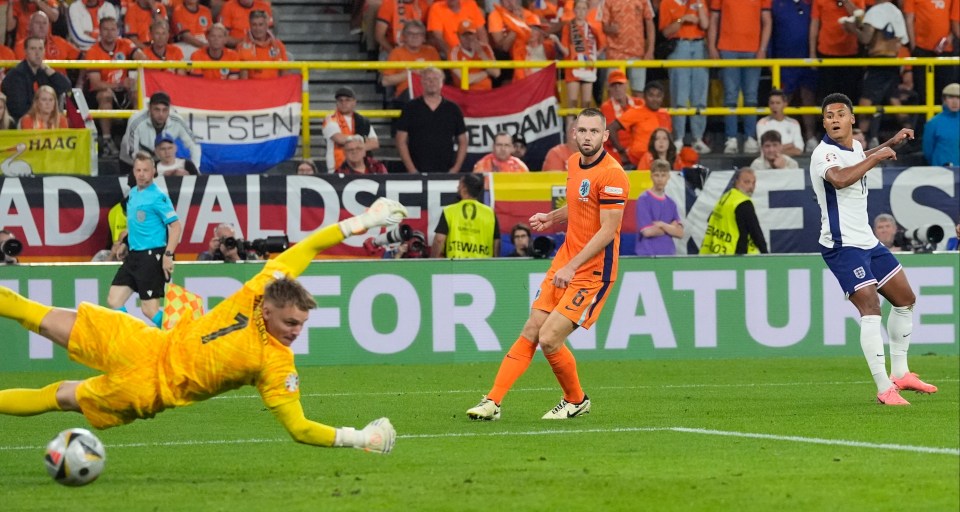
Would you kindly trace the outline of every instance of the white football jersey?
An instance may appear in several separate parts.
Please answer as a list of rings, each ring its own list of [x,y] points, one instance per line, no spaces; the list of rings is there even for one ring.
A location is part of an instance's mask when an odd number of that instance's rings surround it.
[[[853,148],[847,148],[825,135],[810,157],[810,178],[821,212],[821,232],[819,242],[822,246],[830,248],[853,247],[872,250],[879,242],[871,228],[867,211],[867,202],[868,190],[865,176],[857,182],[849,186],[838,190],[824,178],[829,168],[838,167],[843,168],[858,164],[866,158],[863,149],[858,141],[852,141]]]

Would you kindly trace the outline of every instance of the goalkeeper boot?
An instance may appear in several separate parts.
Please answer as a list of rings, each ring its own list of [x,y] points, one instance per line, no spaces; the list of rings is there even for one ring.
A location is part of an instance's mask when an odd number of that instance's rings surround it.
[[[484,396],[482,400],[474,407],[467,410],[466,413],[469,418],[473,420],[500,420],[500,406],[496,404],[493,400]]]
[[[591,401],[585,394],[583,400],[579,403],[573,403],[563,399],[552,409],[543,415],[541,419],[567,419],[588,414],[591,408]]]
[[[936,393],[938,389],[937,387],[924,382],[919,379],[917,374],[912,372],[907,372],[900,379],[894,378],[891,374],[891,380],[898,389],[903,390],[909,390],[927,394]]]
[[[885,391],[877,394],[877,401],[882,404],[887,405],[910,405],[910,403],[900,396],[899,389],[895,383]]]
[[[389,199],[381,197],[374,202],[367,211],[359,215],[345,220],[340,223],[343,229],[344,234],[357,235],[365,233],[370,228],[395,225],[401,222],[404,218],[408,217],[408,213],[405,207],[399,202]]]

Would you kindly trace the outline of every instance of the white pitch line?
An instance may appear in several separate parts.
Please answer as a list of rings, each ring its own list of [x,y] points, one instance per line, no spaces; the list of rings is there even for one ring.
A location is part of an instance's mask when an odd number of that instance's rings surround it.
[[[602,433],[601,434],[641,432],[670,432],[690,434],[719,436],[826,445],[932,454],[960,456],[960,449],[956,448],[933,447],[884,443],[875,443],[858,441],[797,436],[792,436],[683,427],[622,427],[603,429],[557,429],[522,431],[476,432],[456,432],[429,434],[413,434],[397,436],[401,439],[430,439],[453,438],[558,435]],[[231,440],[192,440],[151,443],[130,443],[109,445],[111,449],[126,448],[221,445],[290,442],[287,438],[255,438]],[[0,452],[7,451],[40,450],[43,446],[0,446]]]
[[[870,383],[873,381],[857,380],[859,381],[802,382],[760,383],[712,384],[676,384],[654,385],[618,386],[600,386],[590,387],[590,389],[607,390],[664,389],[688,389],[782,387],[811,386],[860,385]],[[303,393],[302,397],[320,398],[325,397],[376,396],[459,394],[483,394],[475,388],[468,390],[438,390],[394,391],[342,392],[318,393]],[[211,398],[211,400],[254,399],[261,398],[259,394],[242,394],[221,395]],[[511,392],[533,392],[556,391],[557,387],[544,387],[540,388],[514,388]],[[940,383],[960,382],[960,379],[945,378],[947,379],[936,379],[935,382]]]

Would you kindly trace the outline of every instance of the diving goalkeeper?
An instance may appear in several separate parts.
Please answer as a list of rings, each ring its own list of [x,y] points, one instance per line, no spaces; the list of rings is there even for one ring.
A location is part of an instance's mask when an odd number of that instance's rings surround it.
[[[141,418],[149,418],[166,409],[188,405],[249,384],[257,387],[264,403],[297,442],[320,446],[352,447],[380,453],[390,453],[397,436],[388,418],[378,418],[361,430],[347,427],[335,428],[306,419],[300,400],[299,381],[290,345],[297,339],[316,304],[311,294],[296,279],[319,252],[337,244],[349,236],[363,233],[370,228],[396,224],[408,215],[404,205],[381,197],[363,214],[320,229],[264,265],[264,269],[239,290],[200,318],[183,320],[170,331],[162,331],[127,314],[82,302],[77,310],[50,307],[27,299],[5,287],[0,287],[0,316],[10,318],[68,350],[71,359],[104,373],[82,381],[59,381],[40,389],[12,389],[0,391],[0,414],[28,416],[55,411],[80,411],[94,428],[103,429],[125,424]]]

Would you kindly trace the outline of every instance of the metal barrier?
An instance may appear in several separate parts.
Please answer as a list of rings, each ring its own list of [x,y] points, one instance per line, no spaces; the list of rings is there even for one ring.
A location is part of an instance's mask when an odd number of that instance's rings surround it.
[[[483,68],[517,69],[543,68],[555,63],[558,69],[593,67],[625,70],[631,68],[663,69],[693,67],[721,68],[754,67],[771,67],[773,87],[779,88],[781,83],[781,69],[787,67],[814,67],[912,66],[915,70],[921,67],[926,75],[926,104],[914,106],[879,105],[866,107],[854,106],[854,114],[926,114],[927,120],[941,110],[934,88],[934,69],[938,66],[960,66],[960,57],[924,57],[918,58],[780,59],[736,60],[605,60],[593,62],[565,61],[498,61],[482,62]],[[298,71],[302,78],[301,141],[310,141],[310,119],[321,119],[330,114],[332,110],[310,110],[309,80],[311,71],[347,70],[378,71],[393,69],[422,69],[430,67],[460,70],[462,89],[468,90],[469,69],[480,67],[480,63],[473,61],[450,62],[442,61],[387,62],[383,61],[317,61],[295,62],[254,61],[234,62],[106,61],[68,61],[50,60],[45,63],[56,69],[135,69],[141,76],[144,69],[183,69],[187,70],[228,68],[235,69],[273,69]],[[692,108],[667,108],[670,115],[768,115],[770,110],[765,107],[709,107],[704,109]],[[92,118],[126,118],[136,111],[131,110],[91,110]],[[360,114],[370,118],[394,118],[400,116],[400,110],[359,110]],[[786,107],[786,115],[820,115],[820,107]],[[303,158],[310,158],[310,144],[302,144]],[[11,68],[20,61],[0,61],[0,67]],[[573,115],[578,109],[559,109],[559,115]],[[143,96],[138,93],[138,106],[143,109]]]

